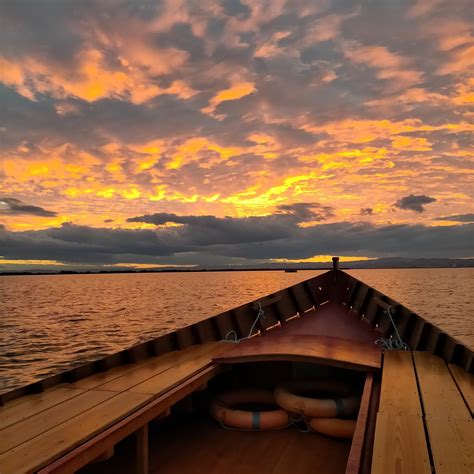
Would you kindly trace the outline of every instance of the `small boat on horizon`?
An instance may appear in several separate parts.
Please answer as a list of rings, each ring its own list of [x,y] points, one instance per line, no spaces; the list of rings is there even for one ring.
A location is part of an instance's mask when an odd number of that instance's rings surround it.
[[[333,259],[333,270],[157,338],[62,373],[0,395],[0,473],[99,473],[232,474],[273,473],[385,474],[389,473],[444,474],[474,472],[474,359],[472,350],[396,301],[339,269],[337,257]]]

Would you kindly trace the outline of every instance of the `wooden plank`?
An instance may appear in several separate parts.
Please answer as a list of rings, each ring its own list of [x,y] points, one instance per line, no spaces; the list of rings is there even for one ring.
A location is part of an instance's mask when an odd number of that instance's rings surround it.
[[[159,357],[152,357],[148,360],[141,361],[137,363],[131,363],[115,367],[104,372],[100,372],[79,380],[70,384],[71,387],[89,390],[90,389],[94,389],[110,381],[127,374],[139,368],[156,361]],[[168,354],[173,354],[178,351],[174,351]]]
[[[85,391],[64,386],[59,386],[56,389],[33,395],[24,397],[26,400],[17,399],[19,403],[8,404],[0,408],[0,430],[12,425],[65,401],[75,397]]]
[[[124,392],[116,395],[100,404],[48,430],[41,435],[31,439],[0,455],[1,474],[16,474],[35,471],[95,435],[144,405],[152,397],[142,394]],[[107,392],[96,392],[103,395]]]
[[[13,399],[6,402],[4,405],[0,406],[0,416],[4,409],[5,410],[19,404],[24,403],[28,401],[33,401],[41,398],[44,394],[53,392],[54,391],[65,386],[69,386],[69,384],[58,384],[44,391],[37,392],[19,396],[19,397]],[[26,387],[21,387],[23,388],[17,389],[17,391],[24,390]]]
[[[320,336],[288,335],[275,334],[242,341],[238,344],[225,355],[213,359],[222,363],[234,363],[268,361],[277,360],[319,362],[326,363],[330,365],[352,368],[358,370],[364,370],[379,369],[381,365],[381,351],[375,344],[370,345],[333,337]]]
[[[418,378],[425,416],[437,418],[442,414],[443,418],[453,418],[471,420],[471,416],[444,360],[428,352],[413,352],[417,378]]]
[[[112,426],[103,430],[94,437],[76,447],[60,458],[51,463],[46,467],[40,470],[38,474],[68,474],[74,472],[94,459],[109,447],[114,445],[121,440],[158,416],[167,412],[171,406],[191,393],[201,386],[220,372],[220,368],[216,366],[211,366],[189,379],[184,383],[172,389],[162,396],[152,401]]]
[[[193,346],[184,350],[164,355],[156,359],[152,362],[137,368],[136,370],[129,372],[106,383],[96,387],[97,390],[103,390],[122,391],[126,390],[166,371],[189,361],[201,360],[204,358],[209,364],[211,361],[211,356],[218,353],[229,343],[216,342]]]
[[[362,396],[354,434],[351,445],[351,447],[345,473],[348,474],[358,474],[360,469],[364,442],[368,419],[369,409],[371,400],[373,385],[373,373],[367,373]]]
[[[195,351],[201,351],[204,347],[208,347],[208,344],[212,345],[219,344],[219,342],[213,342],[202,345],[191,346],[181,350],[169,352],[159,356],[151,357],[134,364],[128,364],[111,369],[105,372],[95,374],[71,384],[71,387],[86,389],[101,389],[110,390],[110,388],[104,388],[105,385],[115,380],[129,376],[133,377],[134,372],[142,373],[165,370],[173,366],[175,362],[183,359],[192,357]]]
[[[474,375],[467,372],[460,367],[453,364],[449,364],[449,369],[454,378],[459,389],[467,405],[472,416],[474,416]]]
[[[417,415],[422,416],[422,411],[421,407],[411,351],[387,351],[384,353],[383,364],[382,381],[379,410],[380,412],[394,414]]]
[[[422,418],[417,415],[391,414],[386,413],[378,413],[377,418],[372,464],[372,474],[431,474],[428,450],[423,425]]]
[[[187,379],[193,376],[208,366],[212,364],[212,355],[221,353],[222,349],[227,349],[231,343],[225,343],[219,346],[208,347],[206,352],[192,359],[176,365],[173,368],[154,376],[143,382],[132,387],[126,388],[129,392],[150,394],[158,396],[182,383]]]
[[[79,395],[23,420],[0,431],[0,453],[3,453],[52,428],[90,409],[115,396],[117,393],[102,391],[86,391]]]
[[[470,474],[474,473],[474,423],[470,421],[442,417],[444,418],[430,418],[426,420],[433,459],[436,471],[436,474]]]

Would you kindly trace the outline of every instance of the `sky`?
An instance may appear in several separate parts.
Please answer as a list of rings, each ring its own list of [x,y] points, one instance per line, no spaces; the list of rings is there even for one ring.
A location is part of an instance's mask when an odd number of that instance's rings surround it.
[[[0,2],[0,270],[69,265],[127,266],[140,268],[165,265],[246,265],[276,262],[312,262],[336,255],[348,258],[405,257],[474,257],[473,157],[474,45],[472,31],[474,11],[470,0],[204,0],[195,1],[167,0],[7,0]]]

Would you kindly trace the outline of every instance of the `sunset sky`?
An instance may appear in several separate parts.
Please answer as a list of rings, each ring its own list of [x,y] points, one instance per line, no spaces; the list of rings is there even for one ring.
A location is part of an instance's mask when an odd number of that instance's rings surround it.
[[[315,261],[328,254],[350,257],[474,257],[473,157],[474,45],[471,0],[271,0],[154,0],[3,0],[0,4],[0,270],[70,264],[120,266],[261,264],[267,262]]]

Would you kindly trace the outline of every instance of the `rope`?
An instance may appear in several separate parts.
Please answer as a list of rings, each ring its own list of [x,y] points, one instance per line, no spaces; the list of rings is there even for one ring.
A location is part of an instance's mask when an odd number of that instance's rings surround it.
[[[256,326],[260,318],[265,319],[265,315],[260,302],[258,302],[258,304],[259,308],[258,313],[251,327],[248,335],[239,339],[237,334],[235,330],[232,330],[227,333],[224,339],[224,340],[228,342],[237,343],[241,341],[242,340],[247,339],[251,337]]]
[[[395,323],[393,319],[393,312],[394,310],[392,306],[388,306],[388,308],[384,312],[389,316],[391,323],[394,328],[395,334],[395,339],[392,334],[388,339],[386,338],[381,338],[376,340],[374,344],[380,344],[383,350],[409,350],[409,346],[402,340]]]

